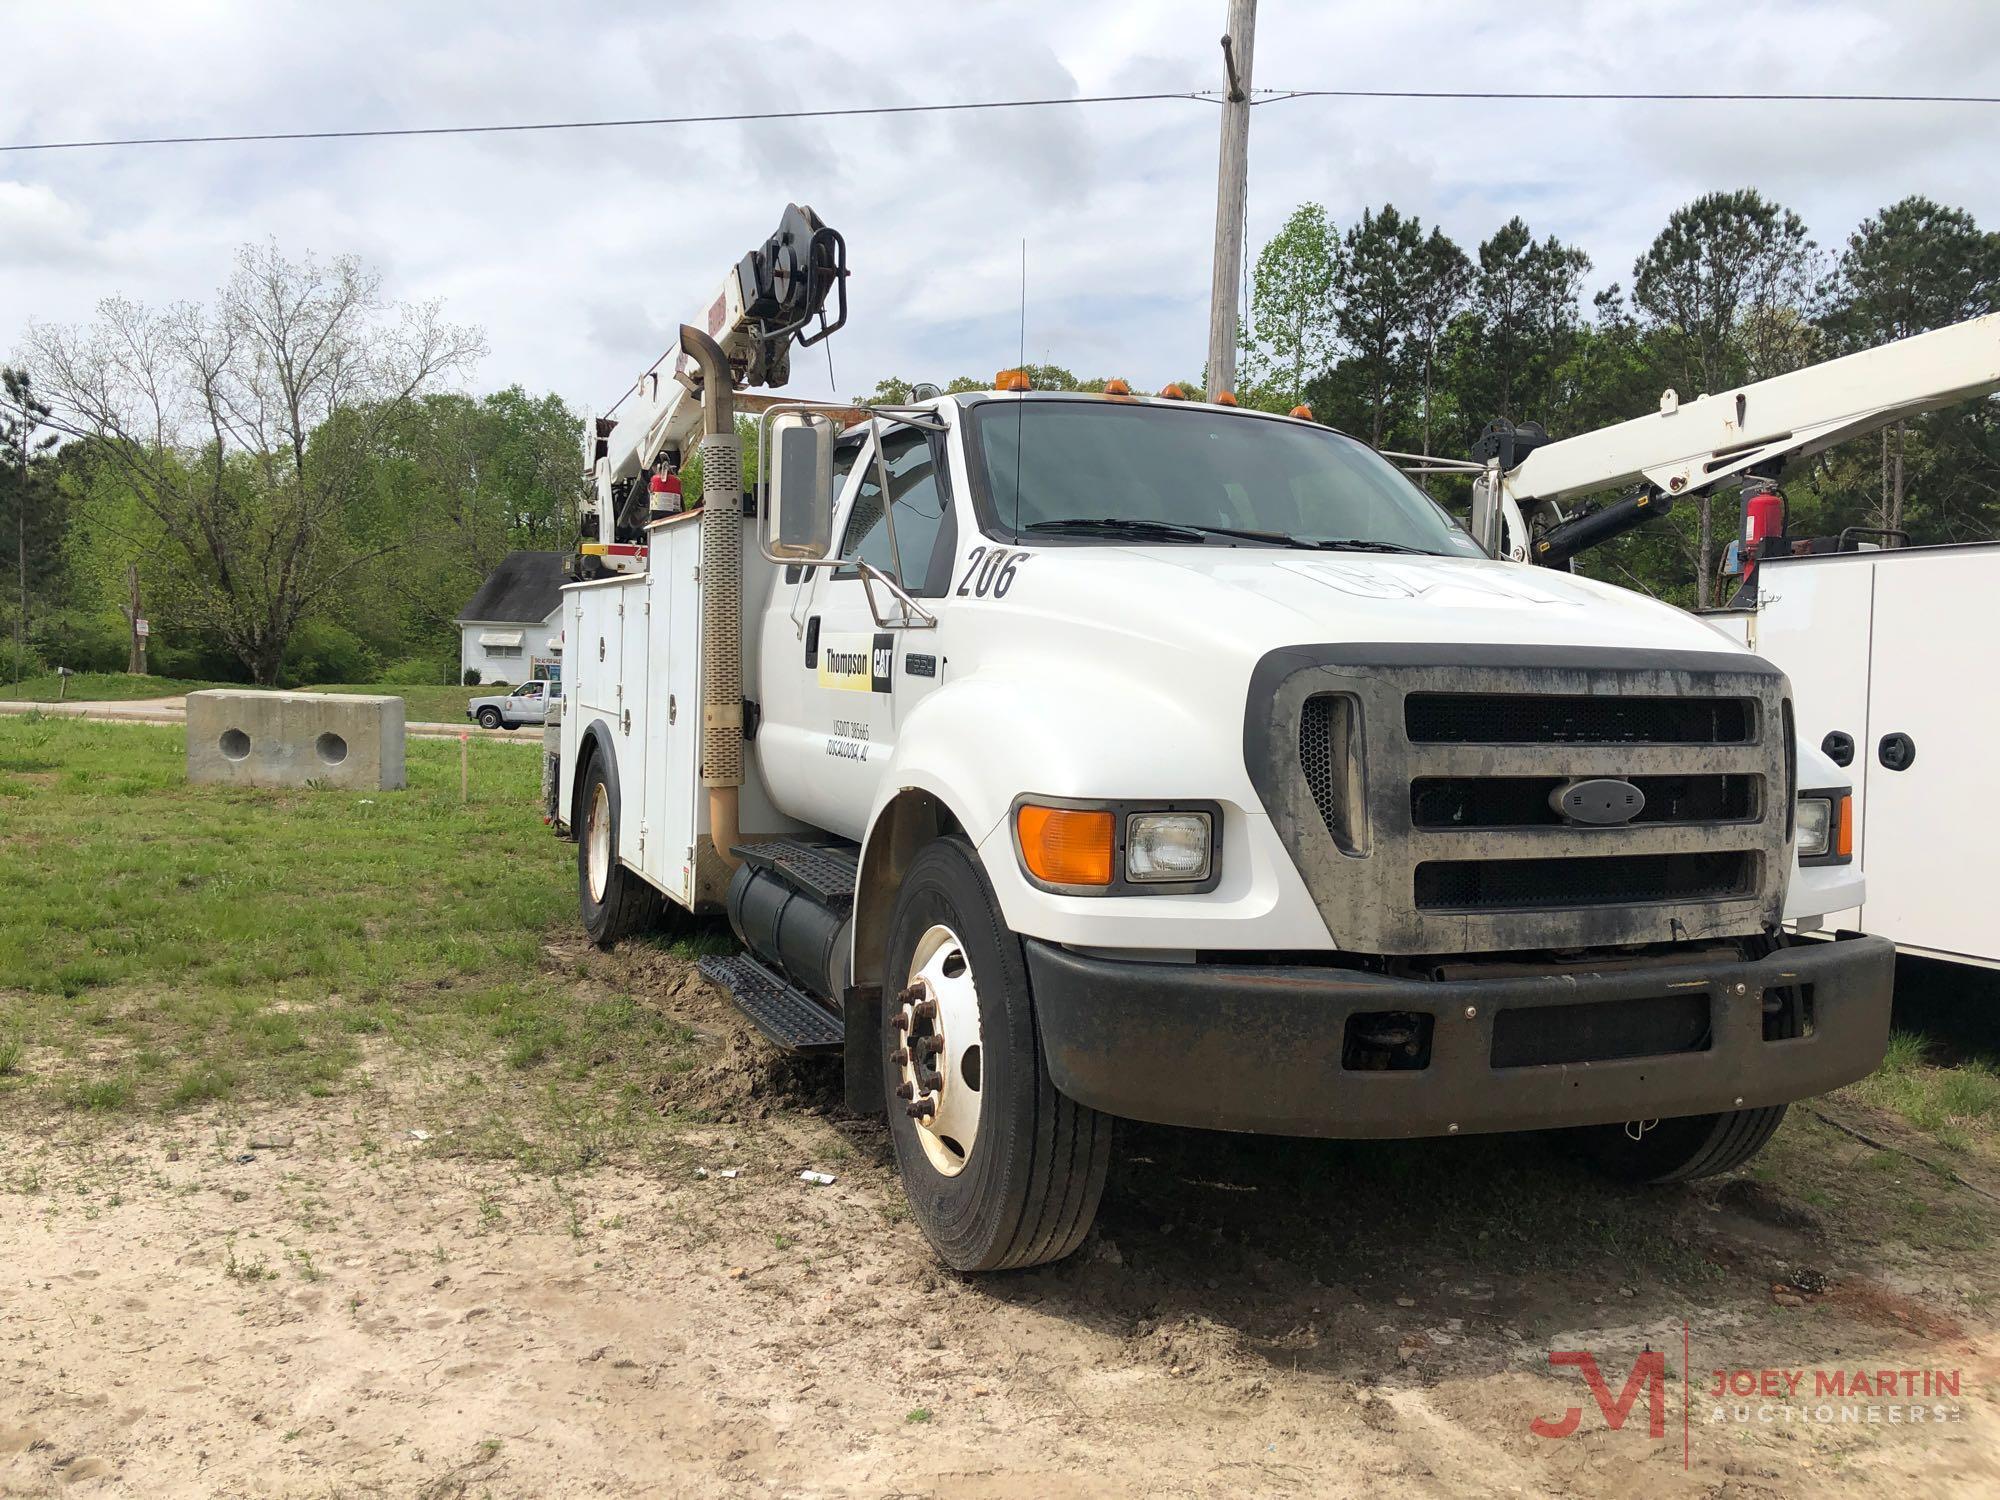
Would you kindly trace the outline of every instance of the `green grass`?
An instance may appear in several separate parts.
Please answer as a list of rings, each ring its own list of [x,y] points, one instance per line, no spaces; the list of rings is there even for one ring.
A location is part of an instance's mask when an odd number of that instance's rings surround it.
[[[1882,1065],[1873,1076],[1852,1088],[1864,1100],[1893,1112],[1953,1149],[1964,1150],[1981,1140],[1990,1140],[2000,1124],[2000,1072],[1991,1061],[1970,1057],[1949,1068],[1929,1064],[1930,1044],[1920,1034],[1893,1032]]]
[[[68,679],[66,692],[60,678],[54,674],[23,678],[17,688],[9,677],[0,678],[0,699],[25,702],[84,701],[122,701],[171,697],[202,689],[246,686],[239,684],[132,675],[123,673],[77,673]]]
[[[385,1048],[450,1062],[433,1073],[536,1099],[529,1116],[494,1122],[496,1139],[650,1113],[643,1093],[690,1038],[648,1005],[554,972],[542,944],[573,925],[573,850],[550,836],[537,815],[537,761],[506,745],[471,744],[471,803],[459,804],[457,744],[412,740],[407,749],[409,790],[363,794],[312,788],[280,793],[186,784],[183,733],[32,715],[0,720],[0,1098],[87,1113],[189,1109],[220,1101],[335,1093],[362,1085],[356,1064]]]
[[[58,677],[52,675],[24,678],[17,689],[11,681],[0,677],[0,700],[27,702],[84,701],[126,701],[180,696],[193,691],[213,688],[255,690],[251,684],[187,680],[116,673],[80,673],[70,678],[65,692]],[[407,720],[414,722],[464,723],[467,700],[497,691],[491,686],[472,688],[445,685],[388,683],[384,684],[318,684],[290,689],[303,692],[400,696],[405,699]]]

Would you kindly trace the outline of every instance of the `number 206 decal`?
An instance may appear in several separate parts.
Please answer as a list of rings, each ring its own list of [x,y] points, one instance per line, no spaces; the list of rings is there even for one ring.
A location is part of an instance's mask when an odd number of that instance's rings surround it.
[[[968,564],[963,578],[954,594],[960,596],[1004,598],[1011,588],[1019,565],[1031,558],[1029,553],[977,546],[968,555]]]

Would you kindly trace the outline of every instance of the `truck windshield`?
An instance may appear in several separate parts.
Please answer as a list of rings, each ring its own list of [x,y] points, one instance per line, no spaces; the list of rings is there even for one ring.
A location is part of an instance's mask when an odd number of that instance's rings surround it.
[[[1389,463],[1364,445],[1329,429],[1266,419],[1205,405],[1169,407],[1091,401],[1032,400],[981,403],[972,410],[993,518],[1007,530],[1074,539],[1170,544],[1295,545],[1476,557],[1484,555],[1468,534]]]

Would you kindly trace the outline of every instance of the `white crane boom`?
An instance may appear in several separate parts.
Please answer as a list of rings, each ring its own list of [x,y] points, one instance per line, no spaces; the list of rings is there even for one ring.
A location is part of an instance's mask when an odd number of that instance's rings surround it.
[[[646,499],[633,494],[657,468],[678,469],[683,453],[703,426],[699,362],[686,346],[690,340],[713,340],[737,385],[783,386],[789,378],[790,346],[816,344],[840,327],[846,318],[844,240],[809,208],[789,204],[777,230],[765,243],[742,257],[704,308],[607,414],[592,419],[586,432],[585,450],[591,487],[580,531],[602,551],[636,551],[614,545],[646,521]],[[838,291],[837,313],[830,317],[824,311],[827,296]],[[617,557],[604,557],[602,565],[615,572],[623,569]]]
[[[1487,473],[1475,486],[1474,534],[1497,555],[1506,522],[1510,556],[1527,557],[1526,520],[1546,527],[1561,518],[1561,501],[1618,487],[1646,486],[1639,508],[1655,495],[1672,499],[1701,492],[1737,474],[1761,472],[1776,459],[1807,456],[1916,414],[2000,390],[2000,314],[1990,314],[1684,403],[1669,389],[1657,413],[1555,441],[1532,429],[1488,434],[1477,453]],[[1500,504],[1487,504],[1497,472]],[[1624,528],[1607,526],[1588,546]]]

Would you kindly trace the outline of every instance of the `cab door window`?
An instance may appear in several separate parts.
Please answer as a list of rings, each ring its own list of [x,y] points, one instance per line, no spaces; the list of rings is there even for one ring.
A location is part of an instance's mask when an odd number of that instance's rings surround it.
[[[883,436],[882,456],[889,483],[896,543],[903,569],[902,586],[914,597],[943,597],[947,592],[956,541],[956,528],[933,442],[926,433],[911,427],[896,427]],[[891,576],[894,571],[878,467],[871,456],[863,467],[842,538],[839,556],[848,562],[863,561]],[[843,566],[834,574],[837,579],[857,578],[859,570]]]

